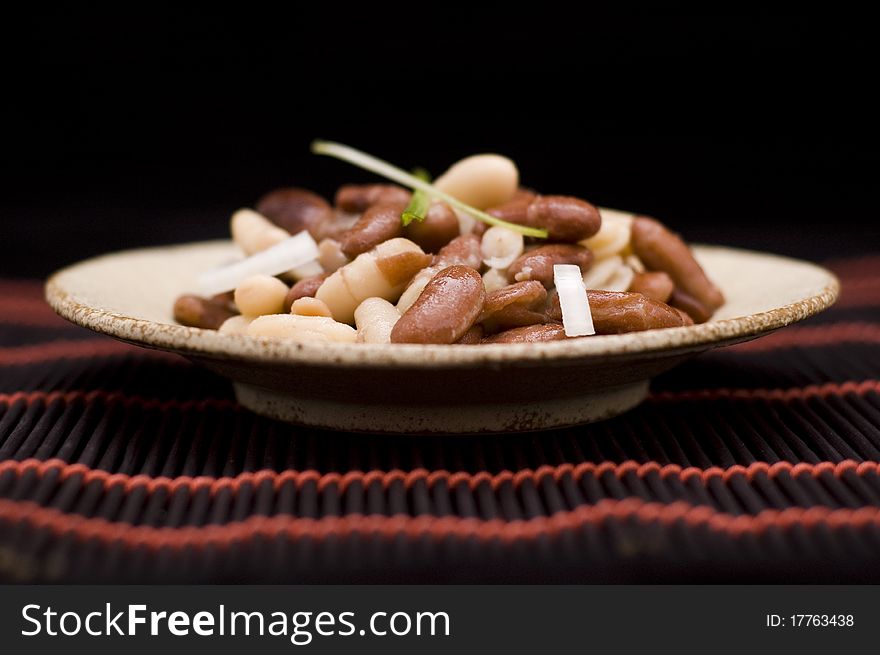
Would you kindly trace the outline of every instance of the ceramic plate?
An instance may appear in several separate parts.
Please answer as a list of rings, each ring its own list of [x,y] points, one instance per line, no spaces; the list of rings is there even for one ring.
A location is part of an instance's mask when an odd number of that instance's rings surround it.
[[[231,335],[176,325],[171,314],[175,297],[193,289],[197,274],[235,257],[237,251],[230,241],[208,242],[122,252],[91,259],[59,271],[46,282],[46,298],[58,314],[77,324],[134,344],[178,353],[232,380],[240,403],[256,412],[284,420],[343,430],[422,433],[502,432],[542,429],[600,420],[626,411],[645,399],[650,379],[700,351],[752,339],[820,312],[836,301],[839,281],[827,270],[809,263],[773,255],[720,247],[694,246],[695,254],[709,276],[722,288],[728,302],[704,325],[532,344],[453,346],[348,344],[302,344],[270,339]]]

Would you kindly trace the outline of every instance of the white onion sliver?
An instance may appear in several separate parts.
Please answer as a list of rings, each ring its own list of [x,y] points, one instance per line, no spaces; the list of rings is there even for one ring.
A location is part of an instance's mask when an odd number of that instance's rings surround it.
[[[478,221],[473,217],[453,207],[453,210],[459,222],[459,233],[463,235],[472,233]]]
[[[481,239],[481,254],[483,258],[483,263],[489,268],[506,269],[522,254],[524,247],[524,240],[522,235],[506,228],[498,226],[493,226],[486,230]]]
[[[607,218],[603,217],[601,227],[598,233],[588,239],[582,240],[580,244],[590,249],[597,261],[621,252],[629,243],[631,239],[632,217],[621,218],[616,216]]]
[[[631,220],[635,213],[620,210],[602,207],[598,207],[600,215],[603,221],[608,220]]]
[[[629,254],[624,258],[624,263],[632,269],[636,273],[644,273],[646,269],[643,263],[637,255],[633,254]]]
[[[482,276],[484,286],[486,293],[490,293],[508,285],[506,272],[495,268],[491,268]]]
[[[594,263],[592,267],[583,275],[583,280],[584,284],[587,289],[604,289],[604,286],[611,278],[624,262],[618,254],[605,259]]]
[[[504,257],[492,257],[483,259],[483,264],[488,268],[505,270],[511,265],[516,258],[516,256],[509,255]]]
[[[617,292],[624,292],[628,290],[635,276],[635,272],[629,266],[621,265],[617,270],[602,287],[603,290]]]
[[[564,264],[555,264],[554,269],[554,281],[558,294],[562,313],[564,330],[567,337],[585,336],[595,334],[590,307],[580,268],[576,265]]]
[[[261,274],[275,276],[317,259],[319,253],[316,243],[307,231],[303,231],[265,250],[254,254],[247,258],[224,267],[205,272],[198,277],[197,282],[201,295],[210,296],[235,289],[243,280],[251,276]]]

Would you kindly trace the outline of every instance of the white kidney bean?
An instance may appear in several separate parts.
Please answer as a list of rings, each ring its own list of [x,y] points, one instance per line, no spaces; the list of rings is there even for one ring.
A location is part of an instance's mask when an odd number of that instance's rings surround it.
[[[242,315],[253,317],[269,314],[276,314],[284,312],[284,300],[289,288],[282,281],[274,277],[266,275],[256,275],[245,279],[235,290],[234,295],[235,303]]]
[[[320,275],[325,272],[318,260],[313,260],[292,269],[287,273],[296,281],[298,281]]]
[[[234,213],[230,221],[232,237],[234,241],[242,250],[248,256],[266,249],[290,237],[288,232],[260,214],[250,209],[240,209]]]
[[[294,301],[291,305],[290,314],[306,316],[317,316],[332,317],[332,314],[328,306],[322,301],[312,297],[303,297]]]
[[[433,276],[441,271],[444,266],[430,266],[419,271],[401,295],[397,303],[396,308],[401,315],[408,310],[417,299]]]
[[[372,297],[379,297],[389,301],[396,301],[415,274],[430,263],[432,257],[424,253],[415,243],[403,238],[395,238],[384,242],[367,252],[360,255],[351,262],[336,271],[322,283],[315,296],[327,304],[336,320],[351,324],[354,320],[354,311],[363,300]]]
[[[245,334],[249,325],[253,319],[242,315],[238,315],[229,318],[218,328],[218,332],[222,334]]]
[[[484,209],[505,203],[512,198],[519,185],[519,174],[514,162],[507,158],[496,154],[483,154],[465,158],[455,163],[442,175],[434,181],[435,187],[478,209]]]
[[[305,316],[290,314],[276,314],[278,315],[261,316],[253,320],[247,329],[247,335],[288,339],[299,342],[329,342],[354,343],[356,339],[356,330],[350,326],[333,320],[332,318],[320,316]]]
[[[326,238],[321,241],[318,245],[319,255],[318,261],[325,272],[330,273],[334,272],[343,266],[349,261],[341,249],[341,244],[334,239]]]
[[[357,307],[354,314],[357,331],[357,341],[364,343],[390,343],[391,332],[401,315],[395,306],[383,298],[372,297],[365,300]]]
[[[481,244],[481,252],[484,264],[489,268],[506,269],[524,250],[524,240],[523,235],[506,228],[498,226],[493,226],[486,230],[482,237]]]

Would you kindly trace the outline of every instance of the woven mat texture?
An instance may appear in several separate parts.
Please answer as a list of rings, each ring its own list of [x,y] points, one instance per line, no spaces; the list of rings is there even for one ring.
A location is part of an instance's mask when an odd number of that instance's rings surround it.
[[[843,280],[840,303],[822,315],[759,340],[701,355],[655,380],[649,400],[630,414],[598,424],[552,432],[484,437],[394,437],[329,432],[270,421],[237,406],[229,384],[180,358],[123,344],[65,323],[44,304],[38,281],[0,280],[0,580],[51,582],[479,582],[880,581],[880,259],[880,255],[826,262]]]

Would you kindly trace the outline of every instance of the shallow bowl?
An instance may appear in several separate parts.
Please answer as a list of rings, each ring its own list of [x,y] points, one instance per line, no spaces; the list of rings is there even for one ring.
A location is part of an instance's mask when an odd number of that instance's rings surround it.
[[[639,404],[646,396],[650,379],[699,352],[752,339],[820,312],[836,300],[840,286],[833,274],[814,264],[774,255],[722,247],[694,246],[695,254],[709,276],[721,287],[728,301],[709,323],[694,326],[534,344],[454,345],[301,344],[282,340],[232,335],[177,325],[171,316],[175,297],[195,288],[196,275],[236,256],[232,242],[216,241],[120,252],[88,260],[56,272],[46,283],[46,298],[57,313],[76,324],[134,344],[178,353],[232,380],[239,403],[258,413],[289,421],[341,430],[404,433],[462,433],[537,430],[595,421],[617,415]]]

